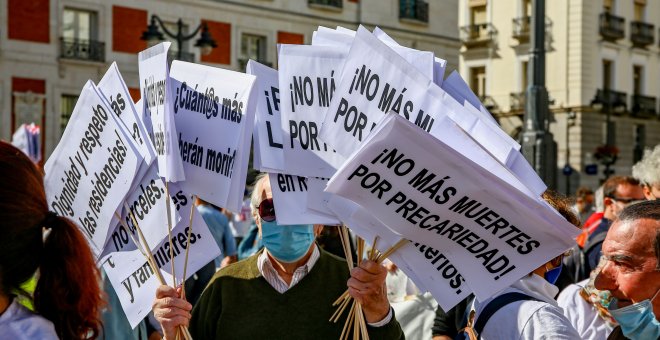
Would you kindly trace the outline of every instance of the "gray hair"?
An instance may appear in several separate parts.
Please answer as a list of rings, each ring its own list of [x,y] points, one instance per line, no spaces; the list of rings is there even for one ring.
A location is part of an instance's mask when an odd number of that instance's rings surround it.
[[[261,201],[261,193],[263,186],[263,182],[269,179],[268,173],[259,173],[256,177],[254,187],[250,199],[250,206],[253,216],[258,217],[257,211],[257,207]]]
[[[660,144],[653,149],[646,149],[644,153],[644,157],[632,167],[632,176],[639,180],[643,184],[649,186],[660,184]]]

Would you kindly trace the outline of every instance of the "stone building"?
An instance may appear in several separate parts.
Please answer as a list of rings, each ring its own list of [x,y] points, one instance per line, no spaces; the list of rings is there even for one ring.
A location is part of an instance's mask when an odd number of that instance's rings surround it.
[[[205,23],[217,45],[207,56],[194,46],[200,34],[178,46],[172,38],[172,57],[235,70],[243,70],[245,62],[250,58],[276,66],[276,43],[310,43],[313,31],[320,25],[334,28],[339,25],[354,29],[361,23],[370,28],[378,25],[403,45],[434,52],[448,61],[448,72],[457,68],[459,47],[457,15],[458,0],[429,1],[417,0],[237,0],[231,1],[189,0],[0,0],[0,139],[10,140],[13,132],[21,123],[33,121],[42,126],[42,144],[47,158],[57,144],[83,85],[89,79],[98,81],[112,62],[116,60],[135,101],[139,98],[137,53],[147,47],[147,42],[140,38],[155,14],[169,31],[176,32],[180,18],[183,33],[192,34],[201,23]]]
[[[617,159],[610,169],[616,174],[630,174],[632,165],[641,157],[643,149],[660,143],[660,131],[659,110],[657,98],[660,94],[660,43],[658,38],[660,22],[660,2],[652,0],[546,0],[546,87],[549,94],[552,117],[550,128],[558,145],[557,190],[563,193],[574,193],[578,185],[586,185],[595,189],[604,177],[604,165],[595,157],[598,146],[613,145],[619,150]],[[459,0],[460,72],[509,134],[516,137],[522,129],[530,43],[530,19],[532,0]],[[574,171],[568,176],[561,172],[568,164]]]

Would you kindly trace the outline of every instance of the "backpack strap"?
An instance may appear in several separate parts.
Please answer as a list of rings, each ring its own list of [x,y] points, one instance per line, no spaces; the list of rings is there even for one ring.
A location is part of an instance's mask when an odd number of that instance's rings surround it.
[[[522,293],[515,292],[511,292],[499,296],[495,298],[489,303],[485,307],[480,314],[474,326],[474,330],[475,330],[479,337],[489,319],[500,309],[511,303],[519,301],[526,301],[530,300],[535,301],[540,301],[538,299]]]

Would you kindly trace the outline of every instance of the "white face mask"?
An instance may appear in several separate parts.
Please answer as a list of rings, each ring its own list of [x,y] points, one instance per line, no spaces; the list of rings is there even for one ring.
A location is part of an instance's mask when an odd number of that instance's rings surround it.
[[[619,324],[624,335],[630,339],[656,339],[660,338],[660,323],[654,314],[652,302],[658,295],[660,288],[651,299],[646,299],[642,301],[623,308],[615,309],[617,305],[615,298],[609,306],[609,311],[611,315]]]

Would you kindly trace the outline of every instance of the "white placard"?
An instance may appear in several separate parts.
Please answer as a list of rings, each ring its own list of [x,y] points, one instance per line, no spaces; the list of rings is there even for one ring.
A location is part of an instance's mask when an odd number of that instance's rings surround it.
[[[155,274],[140,251],[136,250],[115,252],[104,258],[101,264],[117,294],[125,314],[133,328],[150,312],[155,295],[156,289],[160,284]],[[191,234],[187,273],[187,277],[191,276],[202,267],[220,255],[220,251],[213,237],[197,210],[193,208],[193,228]],[[185,253],[188,246],[187,237],[191,204],[193,204],[191,197],[186,195],[175,184],[170,184],[171,195],[182,218],[178,225],[172,231],[175,272],[180,283],[185,261]],[[167,284],[172,285],[169,241],[167,238],[156,244],[152,253]]]
[[[254,76],[213,67],[179,61],[173,61],[170,75],[173,99],[173,111],[178,133],[176,137],[187,180],[180,184],[184,191],[194,193],[204,200],[233,211],[239,211],[242,204],[245,182],[243,173],[247,171],[247,162],[250,151],[250,140],[254,122],[254,114],[256,98],[250,96],[255,82]]]
[[[270,173],[269,177],[278,225],[284,225],[311,224],[325,224],[329,225],[338,224],[338,220],[334,216],[308,209],[306,205],[308,198],[308,183],[307,178],[293,175],[274,173]]]
[[[438,90],[431,80],[361,26],[358,31],[345,63],[340,81],[326,115],[321,129],[320,138],[346,158],[360,145],[384,114],[392,111],[405,117],[427,131],[431,129],[437,113],[423,106],[429,91]]]
[[[249,59],[247,66],[246,73],[256,76],[257,94],[257,107],[255,113],[255,121],[253,135],[254,146],[253,147],[253,167],[258,170],[264,172],[282,172],[284,167],[283,142],[281,123],[280,106],[281,105],[277,71],[273,69]]]
[[[147,165],[151,165],[155,157],[155,151],[150,139],[144,126],[138,116],[137,110],[119,70],[116,62],[113,62],[97,86],[99,90],[107,101],[108,105],[124,124],[136,148],[139,152]]]
[[[125,135],[120,123],[99,93],[92,82],[88,81],[82,90],[61,140],[46,163],[44,180],[49,209],[76,222],[92,245],[94,251],[98,254],[104,246],[115,212],[120,206],[130,187],[139,165],[143,160],[131,143],[130,137]]]
[[[322,141],[318,137],[325,112],[333,98],[334,91],[347,51],[331,47],[299,45],[280,45],[279,54],[279,86],[281,93],[281,123],[283,133],[284,173],[309,177],[313,176],[330,177],[343,162],[343,158]]]
[[[169,182],[183,181],[185,177],[177,140],[177,129],[175,125],[172,109],[172,98],[169,76],[169,69],[167,57],[171,43],[164,42],[138,53],[139,67],[140,88],[144,105],[144,114],[149,117],[152,130],[150,134],[150,138],[157,156],[159,175]]]
[[[134,186],[124,200],[135,218],[141,229],[149,246],[153,249],[168,235],[168,225],[166,201],[166,191],[165,184],[157,173],[157,166],[154,162],[139,180],[135,182]],[[131,250],[135,249],[130,233],[137,239],[136,227],[129,213],[124,209],[122,212],[122,219],[129,229],[128,231],[121,223],[118,223],[110,234],[101,258],[110,253],[114,252]],[[171,222],[175,227],[180,220],[180,217],[176,209],[170,209]]]
[[[330,181],[326,190],[354,201],[390,228],[408,239],[442,250],[444,254],[458,269],[480,300],[487,298],[566,250],[573,244],[579,230],[557,214],[548,210],[548,206],[530,198],[437,139],[421,130],[397,115],[388,115],[364,146],[352,156]]]

